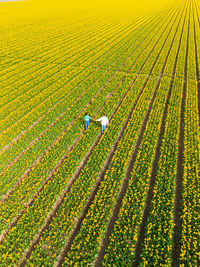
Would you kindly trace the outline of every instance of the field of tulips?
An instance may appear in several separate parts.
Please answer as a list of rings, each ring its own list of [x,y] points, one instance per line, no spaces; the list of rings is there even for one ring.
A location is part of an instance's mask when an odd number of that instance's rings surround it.
[[[44,15],[43,11],[28,14],[31,3],[14,3],[19,14],[6,15],[13,3],[1,3],[0,16],[2,40],[0,74],[0,254],[0,266],[198,266],[200,262],[200,200],[200,79],[200,0],[166,1],[150,12],[145,11],[132,13],[125,10],[111,12],[104,10],[59,10]],[[100,130],[100,123],[95,121],[105,113],[110,123],[103,134]],[[84,129],[84,116],[86,112],[93,118],[87,130]]]

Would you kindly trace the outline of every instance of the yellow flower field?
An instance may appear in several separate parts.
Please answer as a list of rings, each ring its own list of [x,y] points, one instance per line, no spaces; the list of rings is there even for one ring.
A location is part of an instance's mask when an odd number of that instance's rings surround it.
[[[18,1],[0,2],[1,45],[0,66],[0,266],[199,266],[200,182],[200,0],[131,1],[127,0],[77,1],[47,1]],[[104,115],[108,117],[110,123],[101,134],[101,124],[95,121]],[[88,128],[84,129],[84,116],[86,112],[92,118]]]

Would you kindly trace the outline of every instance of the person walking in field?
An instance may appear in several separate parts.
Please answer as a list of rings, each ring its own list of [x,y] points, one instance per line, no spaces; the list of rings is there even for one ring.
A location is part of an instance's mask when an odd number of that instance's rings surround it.
[[[105,115],[104,113],[103,116],[99,119],[98,119],[95,121],[101,122],[101,132],[103,133],[108,125],[109,124],[109,120],[108,119]]]
[[[85,125],[85,131],[88,127],[90,122],[90,118],[91,120],[93,119],[89,116],[88,115],[86,112],[84,117]]]

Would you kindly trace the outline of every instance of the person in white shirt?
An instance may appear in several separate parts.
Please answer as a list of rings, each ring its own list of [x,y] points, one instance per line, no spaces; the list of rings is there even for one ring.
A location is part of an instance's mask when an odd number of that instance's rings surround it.
[[[108,127],[109,121],[108,119],[105,115],[104,113],[103,116],[99,119],[95,120],[98,121],[102,122],[101,123],[101,132],[103,133],[105,131],[106,127],[107,125]]]

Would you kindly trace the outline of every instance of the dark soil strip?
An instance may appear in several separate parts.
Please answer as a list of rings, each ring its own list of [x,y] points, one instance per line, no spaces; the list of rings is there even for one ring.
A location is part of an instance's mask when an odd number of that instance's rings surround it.
[[[115,152],[117,148],[118,143],[121,139],[126,128],[133,111],[145,86],[143,86],[128,116],[124,125],[120,131],[116,140],[114,143],[112,148],[104,165],[97,179],[96,183],[86,204],[83,209],[82,213],[71,234],[66,246],[63,249],[63,253],[65,254],[66,247],[70,247],[72,243],[74,238],[79,230],[82,222],[85,217],[90,206],[93,201],[98,190],[100,184],[104,177],[104,175],[109,166]],[[101,137],[101,133],[97,138],[94,144],[90,149],[84,158],[74,174],[71,179],[66,190],[64,190],[62,195],[58,201],[54,205],[51,212],[48,215],[44,225],[38,232],[34,239],[31,243],[29,249],[25,252],[20,261],[19,266],[25,266],[27,260],[30,256],[34,248],[34,246],[38,244],[42,234],[49,226],[53,217],[54,217],[60,206],[62,204],[67,193],[69,193],[73,184],[78,178],[82,170],[85,166],[88,160],[94,149],[97,145]],[[133,85],[142,68],[141,68],[137,74],[135,78],[131,83],[128,89],[118,104],[109,120],[111,120],[121,105],[125,97]],[[151,52],[150,52],[143,65],[144,66],[149,57],[156,45],[155,45]],[[63,260],[62,253],[61,253],[59,258],[59,262]],[[125,79],[126,74],[119,83],[118,85]],[[132,65],[127,72],[132,68],[136,61]],[[151,71],[153,70],[154,64]],[[148,80],[150,75],[149,75],[147,79]],[[158,38],[160,39],[162,35]],[[158,56],[156,60],[157,62]],[[165,29],[163,32],[164,33]]]
[[[182,208],[181,206],[182,204],[182,187],[183,165],[183,160],[184,138],[184,111],[186,98],[187,80],[187,70],[188,56],[189,44],[190,14],[191,10],[189,8],[189,20],[188,24],[187,45],[185,59],[185,66],[183,87],[182,98],[181,110],[180,125],[179,140],[178,149],[177,170],[176,178],[175,183],[176,187],[175,188],[174,212],[174,224],[175,224],[173,232],[172,258],[172,266],[179,266],[179,262],[181,246],[180,244],[182,228],[181,212]]]
[[[133,153],[125,176],[123,180],[121,189],[117,200],[111,217],[109,223],[108,223],[106,232],[101,244],[99,251],[94,263],[95,266],[101,266],[109,240],[114,224],[117,219],[121,206],[123,198],[126,193],[128,186],[129,181],[131,178],[131,173],[133,165],[134,164],[138,149],[140,145],[149,115],[151,111],[152,106],[156,96],[156,93],[159,87],[164,71],[173,43],[176,34],[178,29],[178,26],[176,30],[176,31],[169,50],[164,63],[161,73],[160,77],[157,84],[148,109],[147,113],[140,131],[140,134],[136,144],[136,146]],[[171,90],[169,90],[168,96],[166,104],[166,107],[169,101],[171,93]],[[166,112],[164,112],[163,115],[163,120],[165,121],[166,116]],[[141,249],[141,246],[142,242],[138,248]],[[145,212],[144,210],[144,215],[146,220]],[[151,195],[149,191],[149,193],[149,198]],[[152,191],[153,189],[153,184],[152,186]],[[151,185],[150,183],[150,187],[151,189]],[[160,146],[160,144],[157,145]],[[159,149],[159,147],[156,148]]]
[[[38,164],[44,157],[49,150],[53,147],[55,143],[63,134],[67,132],[68,127],[72,125],[80,115],[92,102],[99,92],[103,90],[105,87],[111,80],[120,68],[124,65],[126,61],[119,67],[119,68],[109,79],[105,85],[101,87],[99,91],[94,95],[90,101],[79,113],[75,118],[66,128],[53,142],[49,148],[44,151],[43,155],[36,160],[31,167],[26,170],[24,174],[20,177],[13,187],[4,195],[2,197],[0,200],[0,203],[6,201],[4,200],[8,199],[15,189],[30,172],[32,168]],[[120,81],[116,87],[110,94],[104,103],[105,104],[107,100],[111,97],[112,93],[117,89],[120,84],[126,77],[126,76],[131,70],[137,61],[137,60],[140,56],[139,54],[138,56],[131,66]],[[46,128],[29,146],[26,150],[30,148],[35,142],[39,140],[42,135],[46,132]],[[159,40],[158,40],[146,59],[142,65],[137,75],[139,75],[140,72],[145,64],[151,53],[157,44]],[[73,105],[73,103],[77,101],[78,100],[75,100],[70,107],[60,115],[59,116],[49,127],[54,125],[59,118],[64,115],[68,109]],[[157,32],[154,35],[144,48],[141,53],[143,53],[143,52],[149,44],[156,34]],[[18,159],[27,151],[23,151],[17,158]],[[2,171],[5,171],[8,167],[12,166],[12,162]],[[130,58],[135,51],[135,50],[129,55]],[[145,39],[142,41],[140,45],[141,45],[148,36],[148,34]],[[99,112],[102,107],[101,106],[97,113]],[[135,81],[135,78],[132,84],[132,86]],[[17,160],[15,159],[14,163]],[[3,172],[0,175],[1,176]],[[82,131],[81,134],[83,133]]]
[[[197,44],[196,31],[195,23],[194,14],[194,9],[193,11],[193,18],[194,28],[194,32],[195,48],[195,52],[196,68],[196,74],[197,80],[198,96],[198,103],[199,119],[199,128],[200,126],[200,82],[199,69],[198,54]],[[197,9],[197,5],[196,7],[196,11],[198,18],[199,28],[200,26],[200,22],[198,13]]]
[[[127,126],[132,114],[139,99],[149,79],[155,65],[161,52],[168,37],[167,37],[157,57],[145,82],[140,93],[139,94],[136,100],[136,101],[132,107],[125,123],[121,131],[120,132],[118,137],[114,144],[113,148],[108,157],[108,159],[107,163],[102,170],[99,177],[100,178],[95,185],[95,186],[87,202],[82,211],[82,213],[79,219],[71,233],[71,234],[67,242],[61,251],[61,253],[56,264],[56,266],[61,266],[64,261],[64,258],[67,252],[69,251],[75,237],[80,229],[82,222],[87,214],[88,210],[94,199],[99,187],[99,185],[104,178],[104,175],[109,166],[111,160],[117,148],[117,144],[121,139],[123,135],[123,133]],[[142,126],[141,131],[143,133],[153,102],[155,98],[158,87],[157,87],[154,92],[148,111],[145,119],[146,119]],[[128,179],[124,179],[122,188],[120,192],[119,197],[121,200],[126,190],[126,182],[128,186]],[[134,151],[136,156],[139,145],[141,141],[142,134],[138,139],[135,150]],[[120,204],[116,206],[116,209],[119,209],[120,205]],[[130,162],[130,166],[132,166],[131,164]],[[172,27],[170,30],[171,31]]]
[[[143,248],[143,244],[145,236],[145,230],[147,222],[151,207],[151,202],[153,198],[153,193],[157,168],[160,156],[160,148],[162,143],[162,139],[164,134],[166,124],[166,120],[168,109],[168,107],[174,82],[174,77],[176,69],[178,57],[180,49],[182,38],[184,27],[185,26],[186,14],[184,20],[184,21],[180,38],[178,49],[175,60],[172,77],[171,80],[168,94],[162,119],[162,123],[160,128],[160,132],[156,148],[156,151],[153,163],[152,165],[151,176],[149,184],[149,188],[146,199],[146,203],[144,209],[141,226],[140,227],[138,240],[135,247],[135,260],[132,264],[132,266],[139,266],[139,265],[141,258],[141,253]],[[173,40],[170,49],[171,50],[174,40],[173,38]],[[163,68],[162,75],[164,71],[164,69]],[[177,31],[179,26],[178,24]]]

